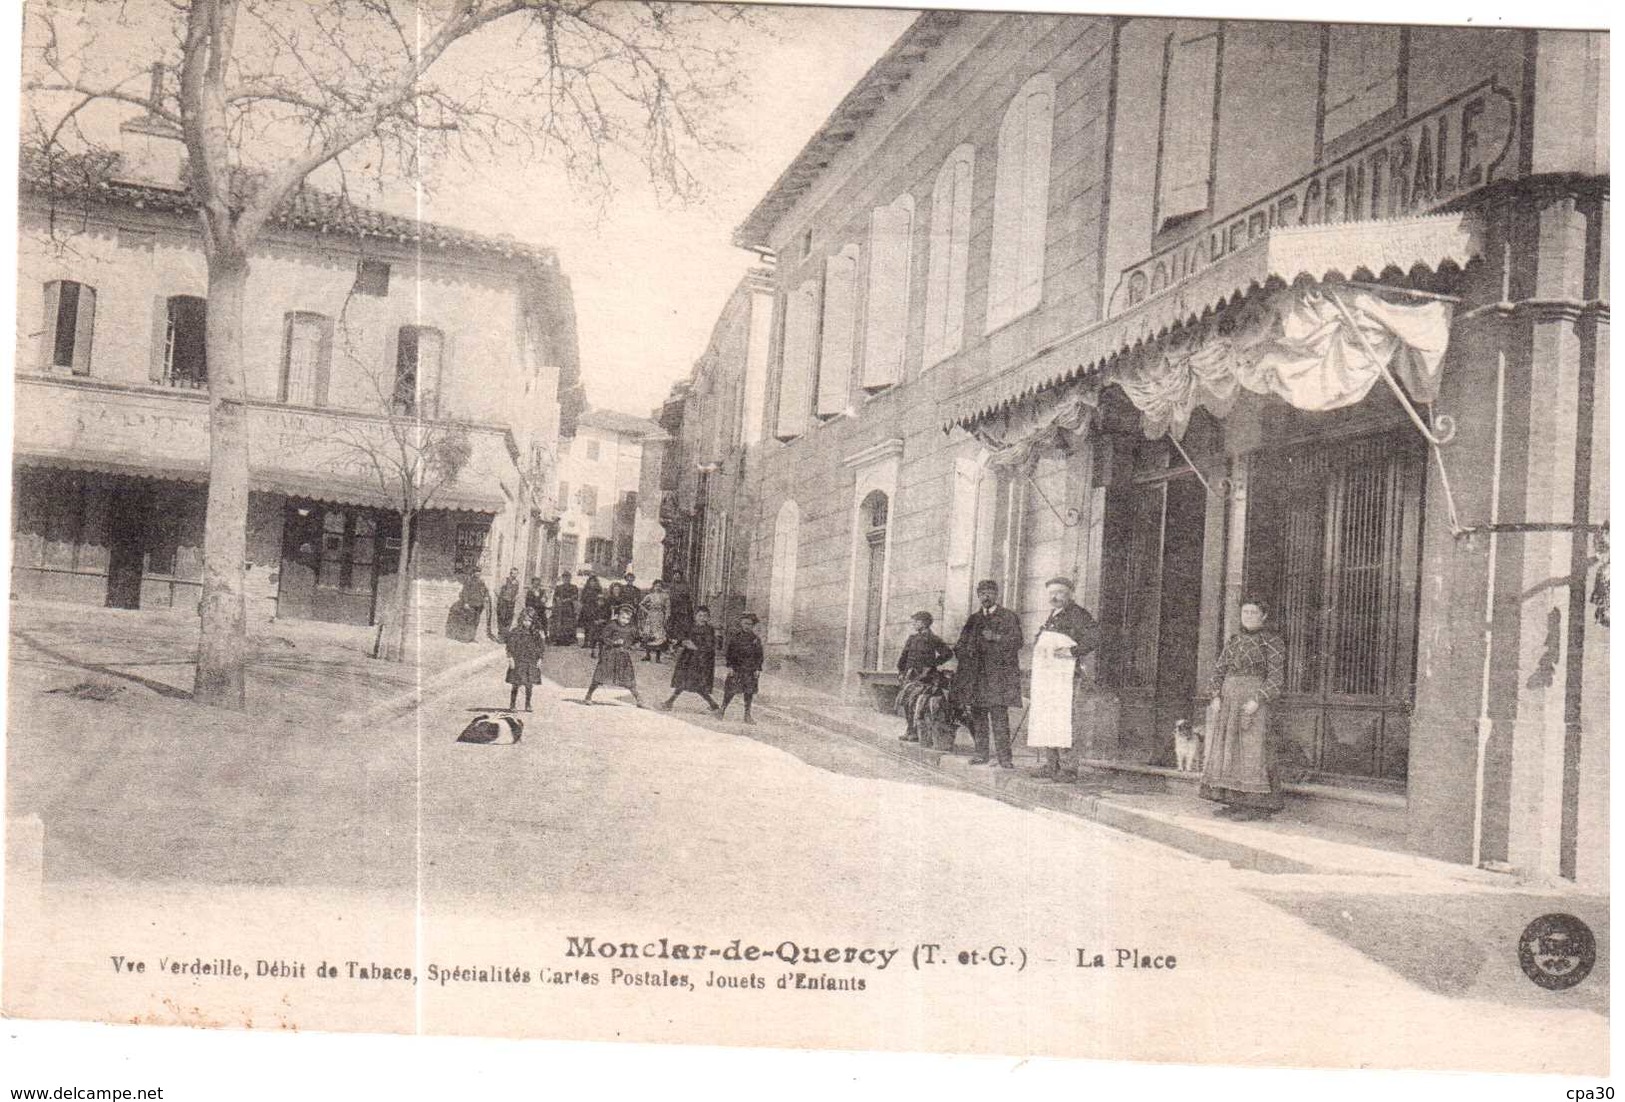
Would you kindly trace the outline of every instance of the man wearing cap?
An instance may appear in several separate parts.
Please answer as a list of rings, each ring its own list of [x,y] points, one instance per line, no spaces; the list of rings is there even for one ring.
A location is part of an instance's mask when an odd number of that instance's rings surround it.
[[[998,584],[990,579],[979,582],[975,590],[980,607],[967,618],[955,649],[957,664],[953,700],[969,710],[976,751],[969,764],[977,765],[989,763],[989,735],[998,768],[1013,768],[1008,708],[1021,705],[1019,657],[1023,632],[1016,613],[998,605]]]
[[[1052,611],[1035,637],[1027,745],[1043,751],[1044,763],[1034,775],[1044,779],[1060,780],[1060,751],[1073,745],[1072,717],[1075,688],[1097,646],[1099,635],[1098,625],[1090,613],[1075,602],[1073,580],[1059,575],[1045,583]]]

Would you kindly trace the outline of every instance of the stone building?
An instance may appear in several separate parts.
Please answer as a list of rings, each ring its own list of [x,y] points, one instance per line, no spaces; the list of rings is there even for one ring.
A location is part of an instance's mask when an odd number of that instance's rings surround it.
[[[588,567],[601,576],[621,576],[633,561],[643,460],[643,439],[659,435],[659,427],[646,419],[606,409],[588,408],[579,416],[574,437],[567,443],[558,473],[557,494],[561,515],[556,573]]]
[[[996,578],[1031,632],[1042,618],[1044,579],[1069,573],[1105,629],[1093,684],[1078,699],[1078,757],[1091,764],[1170,778],[1173,721],[1198,715],[1213,663],[1246,593],[1268,601],[1290,649],[1280,735],[1290,792],[1304,815],[1351,821],[1426,854],[1602,883],[1607,869],[1607,630],[1592,578],[1607,549],[1607,36],[1574,31],[924,13],[851,92],[738,230],[738,245],[775,254],[775,317],[762,434],[744,460],[757,506],[749,588],[790,671],[849,692],[883,676],[918,608],[956,633],[978,577]]]
[[[254,252],[243,322],[251,476],[248,542],[249,615],[377,624],[392,597],[401,551],[400,499],[389,469],[401,424],[420,424],[433,439],[466,439],[469,458],[454,478],[434,490],[415,532],[419,606],[427,624],[444,615],[468,572],[481,572],[492,585],[512,567],[533,573],[552,555],[558,439],[574,420],[580,392],[572,294],[553,251],[357,207],[313,188],[297,193]],[[25,153],[21,192],[12,589],[15,595],[195,614],[201,586],[209,437],[205,346],[206,270],[194,200],[182,183],[179,142],[128,124],[122,153],[45,159]]]

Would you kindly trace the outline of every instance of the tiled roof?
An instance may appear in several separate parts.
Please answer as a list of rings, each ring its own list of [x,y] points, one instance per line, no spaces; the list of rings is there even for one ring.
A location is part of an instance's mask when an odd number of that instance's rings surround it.
[[[648,419],[616,411],[594,407],[585,409],[579,416],[578,423],[580,427],[591,427],[635,437],[642,437],[660,435],[663,431],[659,425]]]
[[[898,89],[910,79],[923,59],[966,17],[964,12],[939,10],[923,12],[851,90],[735,232],[734,244],[746,249],[769,249],[776,224],[814,184],[843,148],[856,137],[866,123]]]
[[[556,252],[552,248],[525,244],[506,237],[492,237],[436,223],[388,213],[353,203],[341,194],[307,186],[297,189],[273,220],[279,227],[389,240],[440,248],[459,248],[556,265]],[[194,212],[198,204],[189,189],[169,189],[117,179],[118,154],[112,152],[60,153],[49,156],[34,148],[24,148],[20,153],[19,180],[20,192],[54,199],[118,205],[159,211]]]

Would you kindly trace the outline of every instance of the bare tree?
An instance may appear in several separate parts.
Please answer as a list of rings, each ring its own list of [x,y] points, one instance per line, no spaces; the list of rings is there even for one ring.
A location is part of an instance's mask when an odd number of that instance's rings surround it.
[[[358,173],[377,181],[419,178],[427,157],[458,157],[479,163],[547,160],[607,196],[617,171],[634,164],[667,194],[695,192],[694,155],[724,146],[706,109],[734,92],[738,63],[727,25],[742,18],[739,9],[648,0],[312,0],[36,0],[30,7],[25,91],[33,136],[48,150],[87,139],[82,117],[97,103],[129,104],[182,137],[207,263],[207,350],[211,453],[204,555],[204,583],[194,700],[242,709],[247,656],[244,575],[249,477],[242,335],[243,302],[255,247],[297,190],[318,172],[344,184]],[[430,436],[412,443],[421,457]]]

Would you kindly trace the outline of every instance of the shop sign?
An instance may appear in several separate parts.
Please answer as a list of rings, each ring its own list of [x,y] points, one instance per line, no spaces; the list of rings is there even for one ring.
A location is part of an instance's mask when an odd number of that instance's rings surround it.
[[[1330,224],[1402,217],[1433,211],[1497,179],[1513,143],[1517,105],[1512,93],[1487,80],[1253,204],[1123,271],[1110,303],[1109,315],[1121,312],[1177,284],[1277,227]]]

